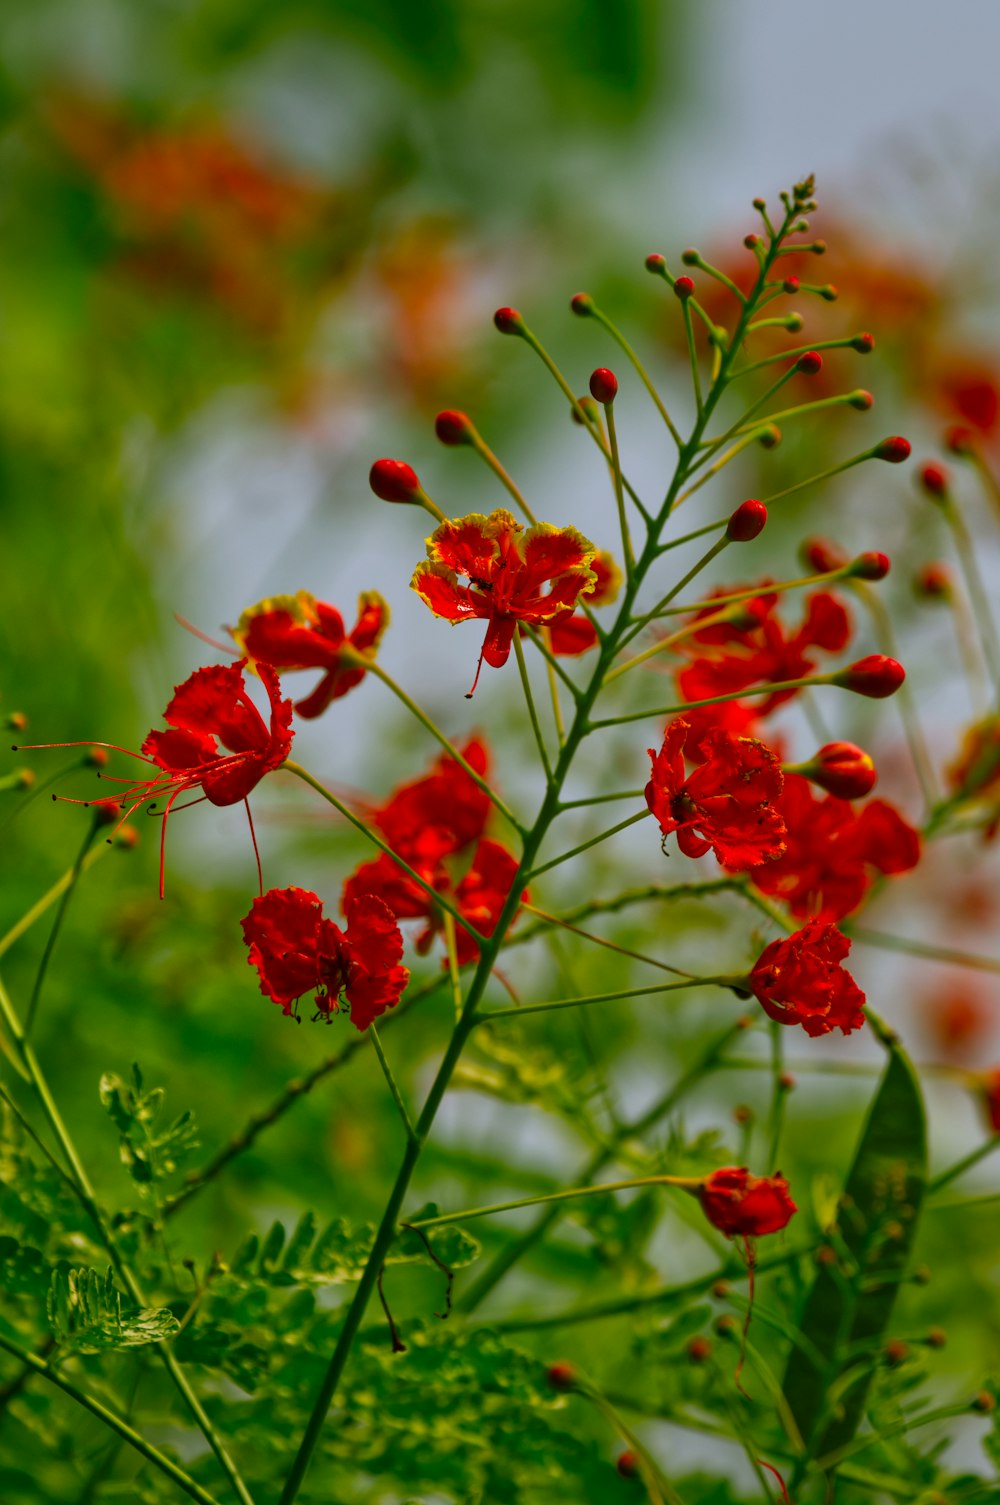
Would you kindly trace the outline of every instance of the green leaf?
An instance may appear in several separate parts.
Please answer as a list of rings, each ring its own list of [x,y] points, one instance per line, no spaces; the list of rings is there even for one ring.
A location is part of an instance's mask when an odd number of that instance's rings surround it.
[[[49,1287],[51,1276],[51,1266],[40,1250],[11,1236],[0,1236],[0,1287],[11,1294],[43,1294]]]
[[[144,1308],[123,1313],[120,1293],[115,1289],[113,1272],[110,1266],[102,1278],[93,1268],[76,1269],[62,1263],[53,1271],[47,1305],[48,1316],[54,1336],[63,1347],[83,1354],[130,1347],[145,1346],[171,1337],[179,1331],[179,1322],[169,1309]]]
[[[133,1063],[131,1085],[115,1073],[108,1072],[101,1077],[99,1089],[102,1103],[119,1132],[121,1159],[135,1182],[144,1187],[168,1178],[197,1143],[197,1130],[192,1113],[186,1110],[168,1127],[157,1132],[156,1124],[163,1107],[163,1088],[146,1089],[140,1067]]]
[[[800,1332],[815,1355],[821,1356],[822,1366],[800,1346],[792,1350],[782,1384],[786,1399],[812,1455],[824,1455],[846,1444],[858,1427],[871,1381],[876,1353],[891,1315],[903,1272],[908,1262],[926,1181],[926,1127],[919,1084],[904,1052],[894,1044],[882,1079],[872,1103],[839,1204],[838,1225],[830,1239],[840,1258],[819,1268],[805,1304]]]

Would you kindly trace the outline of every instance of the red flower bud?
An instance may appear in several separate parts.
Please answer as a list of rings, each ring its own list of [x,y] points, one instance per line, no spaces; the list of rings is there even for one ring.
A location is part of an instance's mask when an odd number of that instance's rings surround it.
[[[681,256],[682,263],[689,266],[697,266],[701,260],[700,253],[694,248],[686,248]]]
[[[839,297],[839,289],[833,284],[827,284],[816,289],[820,297],[825,301],[831,302],[836,301]]]
[[[949,427],[944,436],[945,447],[951,453],[960,457],[967,457],[975,453],[975,437],[971,429],[959,425]]]
[[[8,714],[5,719],[4,724],[9,730],[21,731],[27,728],[28,724],[28,717],[24,712],[16,711]]]
[[[874,403],[873,395],[865,389],[856,389],[848,395],[847,400],[849,406],[858,411],[867,411],[871,409]]]
[[[848,562],[848,556],[839,546],[828,540],[819,538],[805,540],[801,547],[801,555],[806,565],[816,573],[829,573],[843,568]]]
[[[623,1451],[616,1460],[616,1469],[621,1478],[630,1479],[638,1477],[640,1473],[638,1459],[632,1451]]]
[[[953,593],[953,578],[948,566],[940,562],[933,562],[919,569],[914,580],[914,589],[919,596],[932,600],[947,600]]]
[[[949,488],[949,476],[946,468],[934,463],[927,463],[921,469],[919,477],[920,484],[926,493],[935,498],[941,498],[947,495]]]
[[[681,301],[685,301],[692,296],[695,290],[695,286],[694,282],[690,277],[684,276],[680,276],[675,280],[673,288],[675,294]]]
[[[811,351],[800,356],[796,364],[796,368],[802,375],[811,376],[819,374],[823,367],[823,358],[819,352]]]
[[[726,536],[730,541],[745,542],[755,539],[762,531],[767,522],[768,514],[764,503],[756,499],[748,499],[733,512],[727,525]]]
[[[523,332],[524,326],[523,320],[519,311],[510,307],[503,307],[496,310],[494,317],[495,327],[502,333],[512,335],[519,335]]]
[[[375,495],[386,502],[407,503],[415,502],[421,489],[418,477],[413,469],[404,462],[382,457],[372,465],[369,476],[369,484]]]
[[[872,352],[875,347],[875,340],[873,335],[868,332],[861,332],[851,340],[851,347],[857,352],[863,354],[868,354]]]
[[[574,1366],[566,1361],[557,1361],[546,1369],[546,1379],[551,1388],[562,1393],[571,1391],[576,1386],[576,1372]]]
[[[877,780],[877,774],[872,758],[860,748],[848,742],[832,742],[821,747],[810,762],[796,766],[794,770],[839,799],[849,800],[862,798],[872,790]]]
[[[467,415],[457,410],[444,410],[435,417],[435,433],[440,442],[448,446],[460,446],[472,443],[473,426]]]
[[[849,572],[850,577],[870,581],[880,581],[888,575],[891,567],[890,559],[886,554],[876,551],[866,551],[858,556],[852,561]]]
[[[887,698],[896,692],[905,678],[905,669],[897,661],[883,654],[871,654],[857,661],[833,676],[832,683],[870,698]]]
[[[761,242],[760,236],[754,233],[749,233],[744,237],[743,244],[746,249],[751,250],[755,249]]]
[[[780,444],[782,437],[781,430],[773,423],[762,429],[758,437],[758,441],[762,447],[768,450],[775,448]]]
[[[890,436],[879,443],[872,451],[873,457],[894,464],[902,463],[909,458],[911,451],[911,446],[908,440],[901,436]]]
[[[712,1348],[710,1340],[703,1336],[696,1336],[689,1341],[686,1351],[689,1360],[697,1366],[703,1363],[711,1356]],[[712,1294],[716,1294],[714,1288]]]
[[[776,1232],[785,1227],[797,1209],[789,1194],[788,1182],[778,1173],[771,1177],[754,1177],[743,1167],[726,1167],[715,1171],[701,1182],[698,1193],[703,1211],[711,1224],[729,1237],[752,1237]]]
[[[592,374],[589,382],[590,392],[595,400],[606,405],[613,402],[618,392],[618,381],[613,372],[607,368],[597,368]]]
[[[591,315],[593,311],[594,305],[592,297],[583,291],[574,295],[570,302],[570,307],[573,313],[581,317],[586,317]]]
[[[792,295],[799,291],[800,287],[800,279],[794,276],[790,276],[783,280],[782,288],[785,293]]]
[[[648,271],[652,273],[662,273],[666,266],[666,260],[662,253],[651,253],[645,257],[645,266]]]
[[[589,416],[592,422],[596,424],[599,418],[599,408],[592,397],[584,395],[579,398],[577,404],[571,408],[571,418],[576,424],[583,426],[585,421],[581,416],[579,409],[582,408]]]

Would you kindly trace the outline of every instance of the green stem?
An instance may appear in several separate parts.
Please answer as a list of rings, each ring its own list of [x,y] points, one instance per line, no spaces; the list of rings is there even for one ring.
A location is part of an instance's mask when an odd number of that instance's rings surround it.
[[[545,863],[533,868],[527,880],[532,881],[543,873],[600,843],[646,817],[651,813],[649,809],[644,809],[578,846]]]
[[[578,687],[559,662],[557,656],[553,654],[549,645],[545,640],[545,636],[529,624],[523,624],[530,639],[544,658],[550,670],[560,677],[576,703],[580,698],[580,691]]]
[[[524,911],[542,919],[548,924],[570,932],[588,941],[618,954],[679,976],[689,977],[690,975],[673,966],[653,957],[622,946],[606,938],[585,930],[566,920],[526,902],[522,907]]]
[[[930,1180],[927,1185],[927,1193],[935,1193],[959,1178],[964,1172],[979,1163],[1000,1146],[1000,1131],[992,1136],[983,1144],[962,1158]]]
[[[702,471],[697,480],[679,496],[675,505],[675,510],[716,476],[734,459],[747,448],[772,430],[772,425],[769,420],[740,435],[737,441],[706,469]],[[699,531],[704,532],[720,524],[711,524]],[[706,452],[706,458],[714,451]],[[676,546],[676,540],[668,546]]]
[[[69,873],[69,880],[62,894],[36,975],[24,1022],[25,1035],[30,1035],[36,1014],[49,963],[59,936],[60,931],[77,883],[82,873],[84,863],[99,826],[98,820],[92,820],[76,859]]]
[[[943,510],[952,535],[981,637],[983,651],[993,683],[994,695],[1000,695],[1000,642],[989,599],[978,564],[975,546],[962,513],[950,497]]]
[[[444,921],[444,928],[448,966],[448,974],[451,988],[456,1020],[460,1019],[463,1009],[463,998],[457,949],[456,934],[453,920],[450,915],[446,915]]]
[[[632,998],[645,997],[686,988],[702,986],[717,986],[730,989],[745,982],[745,978],[729,976],[695,977],[684,978],[677,982],[563,999],[496,1010],[482,1011],[477,1015],[476,1024],[508,1017],[524,1017],[528,1015]]]
[[[101,1214],[92,1185],[55,1102],[39,1063],[4,986],[0,982],[0,1010],[7,1028],[15,1042],[47,1119],[69,1168],[78,1199],[90,1218],[130,1296],[140,1308],[148,1304],[130,1267],[126,1264]],[[166,1344],[157,1344],[157,1355],[186,1404],[242,1505],[255,1505],[236,1467],[177,1361]]]
[[[537,526],[537,519],[528,504],[523,494],[491,448],[486,443],[476,429],[470,426],[469,433],[469,442],[476,453],[493,472],[531,524]]]
[[[88,852],[82,863],[74,863],[31,908],[0,939],[0,959],[22,937],[33,924],[47,912],[83,874],[109,850],[105,842]]]
[[[218,1505],[216,1499],[192,1479],[169,1458],[148,1442],[122,1418],[67,1379],[64,1374],[0,1333],[0,1347],[17,1359],[29,1370],[42,1376],[100,1420],[148,1461],[170,1478],[189,1496],[203,1505]]]
[[[368,1029],[382,1071],[404,1126],[407,1137],[411,1140],[415,1137],[415,1132],[403,1098],[383,1048],[374,1021]]]
[[[1000,959],[987,957],[952,948],[922,942],[906,937],[897,936],[854,925],[847,921],[841,926],[845,934],[863,944],[926,958],[944,963],[992,973],[1000,973]]]
[[[691,1186],[695,1185],[694,1179],[660,1175],[656,1176],[630,1179],[598,1185],[586,1185],[548,1194],[541,1195],[444,1214],[418,1221],[408,1220],[408,1226],[421,1229],[470,1220],[474,1218],[550,1203],[557,1203],[588,1196],[652,1186]]]
[[[654,718],[659,718],[682,714],[686,711],[730,701],[819,685],[835,683],[832,673],[788,681],[767,683],[712,697],[660,707],[649,708],[617,717],[595,720],[590,723],[590,729],[594,730]]]
[[[611,454],[611,465],[626,571],[626,575],[634,572],[635,561],[625,508],[623,484],[613,407],[613,403],[606,403],[605,410],[609,443]]]
[[[698,462],[698,469],[704,459],[708,459],[715,450],[720,448],[736,435],[745,432],[747,425],[760,411],[791,379],[797,373],[794,365],[782,373],[761,396],[756,399],[744,413],[741,418],[722,434],[709,440]],[[768,423],[773,422],[772,418],[768,416]]]
[[[513,639],[515,653],[529,717],[536,744],[547,782],[552,780],[552,767],[545,744],[537,714],[519,633],[515,628]]]
[[[683,441],[637,353],[618,328],[598,307],[591,302],[590,313],[607,331],[623,351],[636,371],[676,444],[681,449]]]
[[[938,796],[933,762],[920,725],[908,680],[904,680],[898,689],[896,698],[907,744],[924,800],[927,816],[934,810]],[[860,581],[854,581],[854,589],[866,606],[875,625],[881,651],[898,660],[899,650],[890,616],[882,600],[870,586]]]
[[[436,907],[448,913],[479,943],[483,939],[467,919],[370,828],[342,801],[299,764],[289,759],[279,766],[298,777],[318,793],[385,854],[421,888],[430,896]]]

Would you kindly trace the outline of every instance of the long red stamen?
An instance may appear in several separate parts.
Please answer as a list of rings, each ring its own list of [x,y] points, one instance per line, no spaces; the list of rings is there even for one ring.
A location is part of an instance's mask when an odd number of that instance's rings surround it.
[[[175,800],[181,795],[185,785],[175,791],[168,801],[163,814],[163,822],[161,830],[160,857],[159,882],[159,896],[161,900],[165,897],[165,844],[168,818]]]
[[[737,1388],[745,1395],[748,1395],[740,1380],[740,1376],[745,1365],[748,1334],[755,1297],[755,1264],[756,1258],[755,1247],[750,1237],[745,1236],[742,1241],[748,1272],[748,1305],[742,1329],[740,1355],[734,1378]]]
[[[478,660],[476,672],[472,687],[465,697],[467,699],[473,698],[478,682],[484,660],[485,646],[485,641],[484,646],[481,652]]]
[[[247,816],[257,865],[259,884],[259,891],[262,898],[264,893],[263,884],[262,866],[251,813],[248,800],[244,799],[244,804]]]
[[[787,1487],[781,1474],[777,1468],[762,1458],[757,1458],[757,1463],[774,1475],[778,1483],[784,1505],[793,1505],[789,1495]]]
[[[226,644],[214,639],[201,630],[178,612],[173,612],[174,618],[183,628],[208,645],[234,658],[242,657],[239,651]]]
[[[98,747],[110,749],[144,762],[152,766],[159,766],[155,760],[144,755],[118,745],[97,741],[89,740],[84,741],[56,742],[48,744],[22,744],[12,745],[12,751],[29,750],[44,750],[52,748],[73,747]]]

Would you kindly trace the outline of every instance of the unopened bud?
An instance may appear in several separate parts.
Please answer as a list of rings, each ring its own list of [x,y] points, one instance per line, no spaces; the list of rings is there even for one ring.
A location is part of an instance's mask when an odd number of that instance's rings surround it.
[[[445,410],[437,414],[435,421],[435,433],[440,442],[448,446],[460,446],[472,443],[474,428],[466,414],[456,410]]]
[[[613,402],[618,392],[618,381],[613,372],[607,368],[597,368],[590,377],[589,386],[592,397],[601,404],[607,405]]]
[[[951,598],[954,587],[952,573],[946,564],[939,562],[933,562],[922,567],[914,578],[914,589],[917,595],[928,600],[947,600]]]
[[[768,514],[764,503],[756,499],[749,499],[734,510],[727,524],[726,535],[731,542],[747,542],[753,540],[761,533],[767,522]]]
[[[737,1125],[744,1126],[752,1122],[754,1118],[754,1114],[752,1108],[747,1105],[744,1104],[736,1106],[733,1110],[732,1117]]]
[[[796,368],[802,375],[811,376],[819,374],[823,367],[823,359],[821,353],[814,351],[803,353],[796,362]]]
[[[645,266],[648,271],[652,273],[662,273],[666,268],[666,260],[662,253],[651,253],[645,257]]]
[[[759,212],[766,210],[766,200],[761,197],[755,197],[752,202],[752,206]]]
[[[8,713],[3,723],[8,730],[22,731],[28,727],[28,718],[26,714],[19,711]]]
[[[995,1398],[989,1391],[981,1390],[974,1398],[971,1404],[972,1409],[981,1414],[990,1414],[995,1410],[996,1404]]]
[[[796,1085],[796,1078],[792,1075],[786,1072],[780,1074],[778,1078],[778,1085],[782,1091],[789,1092],[795,1089]]]
[[[695,285],[693,280],[687,276],[680,276],[674,280],[673,289],[676,296],[683,302],[690,298],[693,294],[695,290]]]
[[[761,244],[761,237],[754,233],[749,233],[744,237],[743,244],[746,249],[753,250]]]
[[[387,458],[378,459],[372,466],[369,475],[369,484],[375,495],[384,501],[398,503],[411,503],[418,502],[421,489],[419,480],[414,470],[404,462]]]
[[[570,302],[570,307],[573,313],[581,317],[588,317],[593,313],[594,303],[591,296],[583,291],[574,295]]]
[[[758,441],[762,447],[769,450],[775,448],[780,444],[782,436],[781,431],[778,426],[772,423],[762,428],[758,436]]]
[[[911,451],[911,446],[908,440],[901,436],[890,436],[879,443],[872,451],[873,457],[894,464],[902,463],[909,458]]]
[[[821,538],[812,538],[803,542],[800,552],[805,564],[817,574],[831,573],[843,569],[848,563],[848,557],[845,551],[831,541]]]
[[[949,428],[944,435],[945,448],[951,453],[957,456],[966,458],[974,454],[976,446],[974,432],[965,426],[956,425]]]
[[[816,292],[824,301],[831,302],[837,301],[839,297],[839,290],[837,286],[833,284],[826,284],[826,285],[816,288]]]
[[[682,263],[688,266],[698,266],[701,260],[700,254],[696,248],[688,248],[683,251],[681,258]]]
[[[895,660],[883,654],[871,654],[859,660],[832,676],[831,682],[841,687],[870,698],[880,699],[889,697],[897,691],[905,678],[905,671],[902,665]]]
[[[511,335],[522,335],[524,330],[524,322],[519,311],[510,307],[500,307],[494,314],[493,318],[495,326],[501,333]]]
[[[877,774],[872,758],[860,748],[848,742],[832,742],[821,747],[811,761],[786,767],[785,772],[798,773],[837,798],[847,800],[862,798],[869,793],[877,781]]]
[[[804,320],[801,314],[797,312],[790,313],[783,321],[784,327],[791,332],[798,332],[804,327]]]
[[[947,471],[943,466],[930,462],[922,467],[919,474],[919,481],[922,488],[927,494],[936,499],[947,497],[949,489],[949,476]]]
[[[875,346],[875,340],[873,335],[868,332],[861,332],[851,340],[851,346],[857,353],[868,354],[874,350]]]
[[[568,1392],[575,1388],[577,1377],[575,1367],[567,1361],[557,1361],[546,1369],[546,1381],[552,1389],[562,1393]]]
[[[716,1319],[713,1329],[720,1338],[731,1340],[739,1334],[739,1324],[734,1316],[725,1314]]]
[[[696,1336],[690,1340],[685,1351],[690,1362],[696,1365],[700,1365],[706,1362],[711,1355],[712,1345],[709,1339],[704,1336]],[[713,1294],[715,1289],[713,1286]]]
[[[718,1280],[711,1286],[711,1295],[716,1299],[721,1300],[728,1299],[730,1292],[730,1283],[724,1280]]]
[[[571,419],[580,426],[584,426],[587,420],[581,415],[581,409],[585,412],[591,423],[598,424],[600,410],[597,404],[591,396],[583,395],[571,409]]]
[[[879,581],[885,578],[890,571],[891,561],[887,555],[878,551],[866,551],[859,555],[851,562],[848,572],[849,577],[869,581]]]
[[[889,1367],[899,1367],[910,1356],[910,1347],[904,1340],[896,1339],[888,1341],[883,1350],[883,1358]]]
[[[622,1478],[629,1479],[639,1477],[640,1471],[637,1456],[632,1451],[623,1451],[617,1458],[615,1467],[618,1473]]]
[[[874,403],[873,394],[865,389],[856,389],[847,395],[847,404],[856,411],[867,411],[871,409]]]
[[[942,1328],[936,1327],[929,1330],[925,1340],[928,1346],[935,1349],[943,1349],[947,1344],[947,1332]]]

